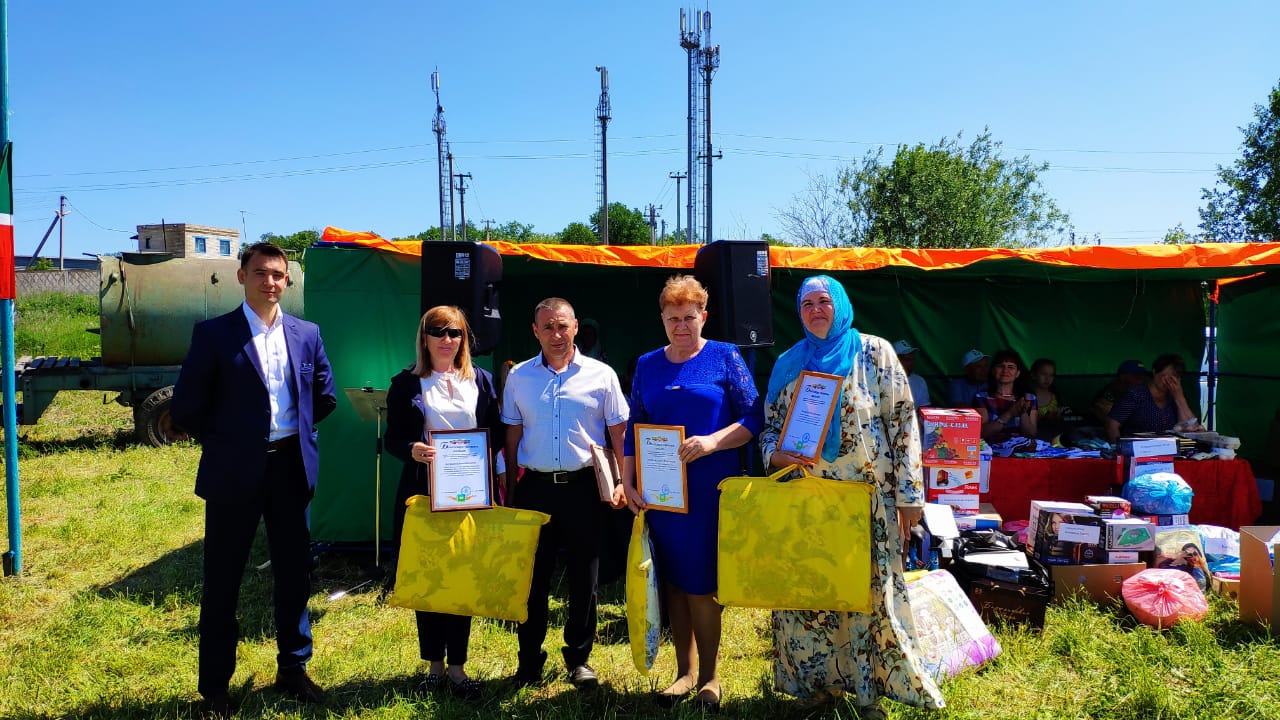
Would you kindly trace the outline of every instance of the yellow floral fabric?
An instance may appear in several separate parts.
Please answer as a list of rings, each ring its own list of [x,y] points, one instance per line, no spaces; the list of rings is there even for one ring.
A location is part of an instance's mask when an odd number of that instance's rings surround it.
[[[537,511],[500,507],[474,511],[431,512],[429,497],[417,495],[408,499],[394,591],[387,604],[417,610],[524,622],[527,618],[527,604],[531,583],[534,557],[542,525],[549,521],[550,516]]]
[[[902,570],[897,508],[924,504],[919,433],[909,384],[890,343],[881,337],[863,334],[861,347],[842,386],[842,428],[839,455],[833,463],[819,459],[811,473],[835,480],[865,483],[871,487],[871,612],[863,614],[832,611],[775,611],[772,615],[775,690],[801,698],[852,693],[858,706],[873,705],[881,696],[919,707],[942,708],[945,704],[938,686],[922,664]],[[794,380],[767,406],[765,428],[759,439],[766,461],[776,449],[783,422],[795,392]]]

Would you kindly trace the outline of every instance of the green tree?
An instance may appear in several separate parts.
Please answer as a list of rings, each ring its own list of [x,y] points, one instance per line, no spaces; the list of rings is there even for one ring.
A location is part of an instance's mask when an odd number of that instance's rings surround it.
[[[1222,242],[1280,240],[1280,83],[1269,92],[1267,104],[1254,106],[1255,120],[1241,131],[1245,134],[1240,158],[1227,167],[1219,166],[1216,187],[1202,190],[1202,198],[1207,203],[1200,211],[1200,227],[1207,240]]]
[[[637,209],[628,209],[622,202],[609,203],[608,230],[608,239],[610,245],[648,245],[650,241],[650,228],[642,212]],[[589,219],[592,230],[599,236],[600,223],[600,213],[598,209]]]
[[[1182,223],[1178,223],[1177,225],[1167,231],[1160,242],[1163,244],[1190,244],[1196,242],[1196,238],[1193,236],[1183,227]]]
[[[577,222],[571,222],[559,235],[558,242],[563,244],[582,245],[594,245],[599,243],[599,239],[594,230],[589,226],[583,223]]]
[[[42,257],[38,257],[27,266],[26,271],[51,271],[55,268],[51,258]]]
[[[899,146],[892,161],[882,162],[882,150],[868,152],[860,166],[847,168],[839,173],[839,189],[849,209],[847,244],[859,246],[925,248],[1031,247],[1066,238],[1068,218],[1042,189],[1038,177],[1049,165],[1033,163],[1027,156],[1007,160],[1000,155],[1001,142],[993,141],[986,128],[967,148],[960,145],[961,134],[932,145]],[[837,228],[846,218],[834,218],[830,222]],[[793,239],[804,239],[792,231]]]
[[[319,231],[312,229],[299,231],[287,236],[282,236],[269,232],[261,235],[259,240],[272,242],[285,250],[292,258],[300,260],[304,250],[320,240],[321,236]]]

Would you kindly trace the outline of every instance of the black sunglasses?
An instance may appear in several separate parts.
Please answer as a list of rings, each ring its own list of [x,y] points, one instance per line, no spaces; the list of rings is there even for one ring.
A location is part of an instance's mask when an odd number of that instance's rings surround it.
[[[436,338],[442,338],[447,336],[452,339],[457,339],[461,338],[463,334],[463,330],[458,328],[449,328],[434,326],[425,328],[426,334]]]

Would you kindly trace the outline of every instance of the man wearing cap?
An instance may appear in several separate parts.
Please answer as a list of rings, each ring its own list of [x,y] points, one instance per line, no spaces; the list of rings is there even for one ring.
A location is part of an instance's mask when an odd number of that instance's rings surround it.
[[[1117,377],[1111,381],[1096,394],[1092,404],[1092,409],[1099,424],[1104,425],[1116,400],[1125,394],[1130,388],[1147,381],[1147,370],[1141,361],[1130,359],[1121,363],[1117,370]]]
[[[914,373],[915,355],[917,349],[904,339],[894,342],[894,348],[901,365],[908,376],[908,381],[916,408],[931,406],[931,402],[926,382],[922,377]]]
[[[962,408],[973,408],[973,399],[976,394],[987,387],[988,379],[988,355],[977,349],[972,349],[963,355],[961,364],[963,368],[963,376],[952,380],[949,387],[948,400],[951,407]]]

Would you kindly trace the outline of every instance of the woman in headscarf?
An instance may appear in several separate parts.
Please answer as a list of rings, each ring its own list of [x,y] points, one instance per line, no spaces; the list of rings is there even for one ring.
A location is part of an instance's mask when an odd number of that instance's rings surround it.
[[[937,684],[923,668],[902,573],[902,553],[909,530],[921,519],[924,500],[920,442],[908,380],[889,341],[860,333],[852,327],[853,309],[844,288],[830,276],[813,276],[801,283],[796,304],[806,336],[780,356],[771,375],[766,396],[765,426],[759,440],[767,465],[777,468],[804,464],[817,476],[843,481],[869,483],[874,489],[871,495],[871,612],[866,614],[828,611],[776,611],[771,615],[774,633],[774,686],[778,691],[817,702],[851,693],[862,717],[884,716],[877,703],[885,697],[914,706],[939,709],[945,705]],[[798,376],[805,369],[843,377],[838,403],[816,463],[778,448],[780,433],[794,396]]]

